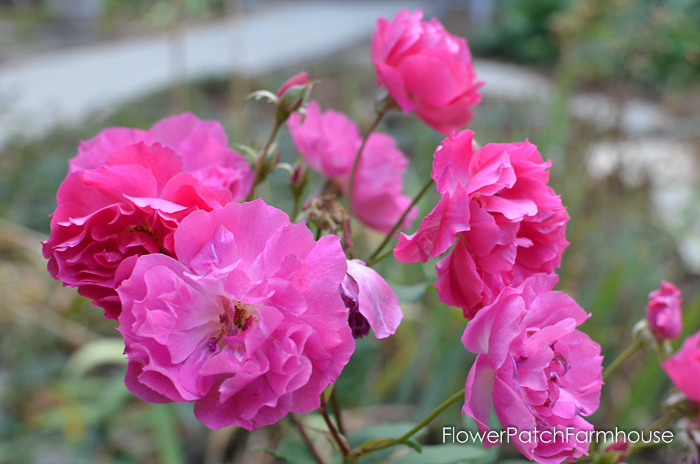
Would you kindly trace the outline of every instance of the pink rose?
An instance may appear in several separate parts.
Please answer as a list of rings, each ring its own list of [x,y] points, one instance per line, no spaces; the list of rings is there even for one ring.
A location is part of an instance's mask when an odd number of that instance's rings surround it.
[[[646,308],[646,316],[650,329],[659,340],[674,339],[678,337],[682,330],[681,302],[682,303],[680,290],[674,285],[665,281],[662,281],[659,289],[652,291],[649,295],[649,299]]]
[[[421,21],[423,14],[419,8],[414,13],[404,10],[398,12],[392,22],[379,17],[372,42],[371,56],[377,71],[377,85],[383,85],[405,113],[412,111],[429,126],[446,135],[467,125],[472,119],[471,109],[482,100],[477,89],[483,84],[476,81],[471,54],[465,39],[449,34],[438,20],[433,18],[429,21]]]
[[[217,191],[202,186],[194,177],[183,172],[182,159],[175,152],[156,143],[150,146],[141,143],[129,146],[111,154],[101,168],[72,172],[62,183],[57,194],[57,208],[53,215],[50,238],[43,243],[43,255],[49,259],[48,268],[52,276],[70,287],[77,287],[80,294],[93,300],[94,304],[105,309],[105,318],[117,319],[121,306],[115,289],[123,278],[128,277],[133,261],[137,256],[154,253],[174,254],[172,235],[181,220],[193,211],[200,209],[211,210],[231,201],[230,191],[222,189]]]
[[[356,174],[350,211],[361,221],[370,227],[388,233],[410,204],[412,199],[403,194],[402,182],[408,161],[404,155],[396,146],[395,140],[387,134],[372,132],[365,146]],[[311,168],[337,183],[343,193],[347,195],[347,186],[356,154],[363,142],[358,126],[343,114],[329,109],[323,114],[317,102],[311,101],[303,118],[298,113],[290,116],[288,126],[294,145]],[[410,227],[411,221],[417,217],[418,209],[413,209],[407,216],[403,223],[403,227]]]
[[[402,233],[394,253],[397,259],[404,262],[426,261],[430,258],[441,255],[454,247],[436,266],[438,277],[436,285],[441,302],[463,308],[465,317],[472,318],[480,308],[492,302],[496,295],[506,286],[519,284],[535,273],[551,273],[560,265],[562,252],[568,245],[565,236],[566,222],[570,219],[558,195],[547,185],[549,161],[543,162],[536,146],[528,142],[505,144],[489,144],[474,152],[472,148],[473,132],[466,130],[447,137],[435,152],[432,175],[441,198],[433,211],[426,216],[415,234],[408,236]]]
[[[293,76],[283,83],[277,93],[278,98],[282,98],[286,91],[290,88],[294,86],[305,86],[308,82],[308,76],[307,72],[302,72]]]
[[[385,338],[395,333],[403,317],[398,298],[386,281],[376,271],[369,267],[361,260],[348,260],[348,269],[347,274],[340,287],[341,295],[349,311],[349,322],[354,338],[361,338],[369,334],[370,328],[374,329],[376,338]]]
[[[663,362],[661,366],[679,390],[685,394],[690,399],[695,402],[700,403],[700,384],[697,380],[700,379],[700,331],[686,339],[680,349],[672,356]]]
[[[129,361],[125,382],[130,391],[149,402],[195,401],[195,415],[204,425],[216,429],[235,424],[250,430],[275,422],[290,412],[307,413],[319,407],[319,396],[338,376],[354,351],[354,342],[348,322],[348,313],[337,289],[346,275],[346,261],[338,237],[329,235],[317,241],[304,223],[292,224],[286,214],[258,199],[245,204],[232,203],[211,212],[197,211],[183,220],[174,237],[174,246],[178,261],[162,254],[139,257],[132,275],[117,289],[124,306],[119,319]]]
[[[489,306],[484,307],[467,325],[462,340],[466,349],[478,355],[467,377],[463,413],[473,418],[482,432],[489,431],[488,423],[492,404],[503,428],[514,427],[518,432],[538,430],[536,434],[528,436],[519,433],[511,437],[511,443],[529,459],[545,464],[557,464],[565,460],[572,460],[588,454],[589,440],[582,432],[593,430],[593,426],[581,417],[593,414],[599,406],[602,382],[602,358],[599,345],[575,328],[586,320],[588,315],[573,299],[564,293],[551,291],[557,280],[556,275],[538,274],[527,279],[519,287],[506,287]],[[568,427],[574,433],[566,434]]]
[[[220,122],[213,120],[203,121],[193,114],[187,112],[179,115],[170,116],[159,121],[149,130],[134,129],[119,127],[105,129],[92,139],[80,142],[77,156],[69,160],[69,173],[84,170],[97,168],[103,165],[111,153],[140,142],[150,145],[158,143],[173,150],[183,158],[183,170],[199,180],[201,184],[215,189],[225,188],[230,190],[234,201],[242,201],[248,194],[252,186],[253,174],[245,158],[230,148],[228,138]]]

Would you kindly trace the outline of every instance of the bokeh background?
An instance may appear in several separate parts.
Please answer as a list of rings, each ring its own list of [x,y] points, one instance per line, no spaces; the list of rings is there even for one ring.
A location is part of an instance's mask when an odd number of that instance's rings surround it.
[[[281,449],[299,463],[312,462],[287,420],[251,433],[234,428],[211,432],[195,421],[190,404],[148,405],[130,394],[122,384],[125,367],[120,336],[95,306],[49,277],[39,242],[47,237],[57,189],[79,142],[110,126],[148,127],[161,118],[184,110],[224,123],[232,142],[260,148],[271,128],[275,113],[269,104],[242,101],[251,90],[275,88],[302,69],[320,81],[313,94],[323,107],[344,111],[366,128],[370,123],[377,94],[368,48],[376,16],[391,16],[400,8],[424,7],[427,16],[438,16],[450,32],[469,38],[484,97],[470,126],[480,143],[521,141],[528,137],[552,163],[550,183],[562,197],[571,217],[558,289],[568,291],[592,316],[582,328],[603,347],[607,363],[627,346],[634,323],[643,318],[647,294],[663,279],[676,283],[684,292],[684,335],[700,330],[700,210],[698,206],[700,171],[700,2],[694,0],[446,0],[427,2],[365,1],[187,0],[0,0],[0,463],[178,463],[280,462],[254,447]],[[472,360],[459,341],[465,323],[459,310],[441,305],[432,286],[434,261],[401,266],[391,257],[377,266],[397,290],[406,316],[395,337],[380,342],[370,337],[358,342],[356,352],[337,384],[353,440],[392,434],[425,415],[463,385]],[[660,416],[660,405],[672,389],[653,353],[635,355],[604,388],[602,408],[590,419],[601,428],[642,429]],[[443,138],[410,115],[390,114],[379,128],[392,134],[411,161],[404,187],[415,195],[427,179],[434,150]],[[284,171],[277,171],[261,190],[264,199],[289,212],[292,205]],[[446,462],[517,462],[518,453],[506,446],[488,453],[465,446],[461,458]],[[472,427],[455,406],[441,415],[421,437],[422,443],[441,443],[440,426]],[[666,450],[647,450],[628,462],[678,464],[684,455],[681,446]],[[383,237],[355,223],[356,255],[365,257]],[[281,147],[282,159],[292,163],[297,157],[285,131]],[[434,206],[438,195],[427,195],[420,203],[422,216]],[[382,420],[396,424],[379,429],[371,427]],[[317,417],[309,415],[307,425],[320,425]]]

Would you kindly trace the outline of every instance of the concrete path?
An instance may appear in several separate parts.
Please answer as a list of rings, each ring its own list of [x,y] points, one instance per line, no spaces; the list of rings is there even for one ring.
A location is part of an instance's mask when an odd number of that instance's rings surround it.
[[[418,1],[345,2],[299,2],[277,5],[245,16],[185,29],[177,35],[162,34],[98,45],[78,47],[39,54],[0,65],[0,148],[5,144],[8,136],[17,133],[30,137],[43,135],[59,123],[75,124],[96,110],[141,96],[169,85],[172,81],[185,76],[189,79],[233,73],[255,75],[339,51],[370,38],[378,16],[392,17],[400,8],[416,8]]]

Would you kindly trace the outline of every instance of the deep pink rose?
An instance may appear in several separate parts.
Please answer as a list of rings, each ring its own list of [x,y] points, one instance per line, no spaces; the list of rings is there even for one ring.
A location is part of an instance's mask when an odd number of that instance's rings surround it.
[[[174,245],[178,260],[162,255],[150,255],[139,258],[132,274],[118,289],[123,305],[119,329],[124,337],[129,361],[125,382],[130,391],[149,402],[195,401],[195,415],[204,425],[216,429],[235,424],[250,430],[275,422],[290,412],[307,413],[319,407],[319,396],[338,376],[354,351],[354,342],[348,322],[348,314],[338,289],[346,274],[346,261],[338,236],[323,236],[317,243],[305,223],[291,224],[286,214],[258,200],[246,203],[233,203],[211,212],[197,211],[183,220],[174,237]]]
[[[89,169],[94,169],[103,165],[111,154],[135,143],[143,142],[148,145],[158,143],[173,150],[183,158],[183,170],[199,180],[202,185],[215,189],[224,188],[230,190],[234,201],[241,201],[249,194],[253,180],[253,173],[245,158],[230,148],[228,138],[220,122],[213,120],[201,120],[192,113],[187,112],[165,118],[159,121],[148,130],[134,129],[119,127],[105,129],[92,139],[80,142],[77,156],[69,160],[69,173]]]
[[[700,375],[700,331],[686,339],[681,347],[676,353],[661,364],[662,367],[678,389],[694,402],[700,403]]]
[[[377,71],[377,85],[383,85],[405,113],[412,111],[429,126],[446,135],[467,125],[472,119],[471,109],[482,100],[477,89],[483,84],[476,81],[471,54],[465,39],[449,34],[436,18],[422,22],[423,12],[418,8],[414,13],[404,10],[398,12],[393,20],[378,19],[372,42],[371,56]]]
[[[374,329],[375,335],[378,339],[385,338],[395,333],[403,317],[398,298],[386,281],[376,271],[369,267],[361,260],[348,260],[348,269],[347,274],[340,288],[342,298],[349,310],[349,322],[354,338],[361,338],[369,334],[370,328]]]
[[[48,268],[52,276],[70,287],[77,287],[80,294],[93,300],[94,304],[105,309],[105,318],[117,319],[121,306],[115,289],[123,278],[128,277],[133,261],[137,256],[154,253],[174,254],[172,235],[181,220],[194,210],[209,210],[220,207],[231,200],[230,191],[223,189],[216,191],[202,186],[193,176],[183,173],[181,156],[157,143],[150,146],[141,143],[129,146],[111,154],[102,167],[74,172],[67,176],[57,192],[57,208],[53,215],[49,240],[43,243],[43,255],[49,259]]]
[[[566,222],[570,219],[558,195],[547,185],[549,161],[543,162],[536,146],[528,142],[505,144],[489,144],[474,152],[472,148],[473,132],[466,130],[446,138],[435,152],[432,175],[441,198],[433,211],[426,216],[415,234],[408,236],[402,233],[394,253],[397,259],[406,262],[425,261],[442,254],[454,247],[436,266],[438,277],[436,285],[440,299],[446,304],[461,307],[466,318],[472,318],[481,307],[490,303],[505,286],[521,284],[527,277],[537,273],[551,273],[560,266],[562,252],[568,245],[565,236]]]
[[[557,280],[556,275],[538,274],[527,279],[519,287],[506,287],[489,306],[484,307],[466,327],[462,340],[466,349],[478,355],[467,377],[463,413],[473,417],[481,432],[489,430],[488,423],[492,404],[503,428],[514,427],[518,432],[538,430],[535,436],[511,435],[510,442],[529,459],[545,464],[555,464],[587,454],[589,443],[584,432],[577,437],[577,433],[593,430],[593,426],[581,417],[593,414],[599,406],[602,382],[602,358],[599,345],[575,328],[586,320],[588,315],[573,299],[564,293],[551,291]],[[573,429],[572,435],[565,434],[568,427]]]
[[[650,329],[659,340],[674,339],[678,337],[682,330],[682,323],[681,306],[682,300],[680,291],[674,284],[662,281],[659,289],[655,290],[650,293],[646,309],[646,316]]]
[[[408,160],[396,146],[395,140],[387,134],[375,132],[371,134],[366,144],[358,166],[354,183],[351,211],[357,218],[370,227],[388,233],[410,204],[412,199],[403,194],[402,183]],[[358,126],[344,114],[331,110],[322,113],[319,104],[312,100],[308,106],[304,117],[298,114],[292,114],[289,119],[288,126],[294,145],[311,168],[337,183],[342,192],[346,194],[353,163],[362,141]],[[411,221],[417,217],[418,209],[413,209],[407,216],[403,223],[403,227],[410,227]]]

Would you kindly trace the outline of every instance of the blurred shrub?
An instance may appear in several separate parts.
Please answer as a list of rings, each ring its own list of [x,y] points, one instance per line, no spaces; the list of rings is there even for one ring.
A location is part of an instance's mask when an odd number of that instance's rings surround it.
[[[477,33],[470,43],[475,53],[529,63],[552,64],[560,57],[565,59],[579,82],[616,83],[633,83],[638,90],[658,92],[686,88],[693,84],[700,73],[700,2],[692,0],[511,0],[501,2],[494,27]]]

